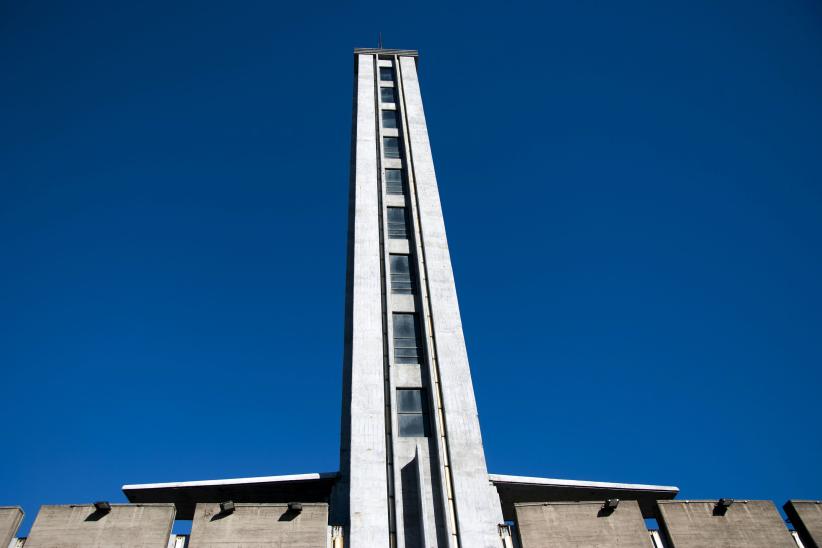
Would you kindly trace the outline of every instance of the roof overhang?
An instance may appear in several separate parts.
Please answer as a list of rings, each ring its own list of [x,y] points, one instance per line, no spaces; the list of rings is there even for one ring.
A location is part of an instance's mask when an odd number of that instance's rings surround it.
[[[177,511],[177,519],[192,519],[197,502],[220,502],[229,500],[247,503],[328,502],[333,487],[340,475],[336,472],[196,481],[123,485],[122,490],[131,503],[173,503]],[[600,500],[615,498],[638,501],[643,517],[656,517],[656,500],[672,500],[679,492],[678,487],[666,486],[585,481],[490,474],[489,479],[496,487],[500,497],[504,518],[508,520],[514,520],[514,504],[529,502],[559,502]]]
[[[609,498],[615,498],[638,501],[643,516],[647,518],[656,517],[656,501],[673,499],[679,492],[678,487],[653,485],[599,482],[489,474],[489,478],[496,487],[500,497],[504,519],[514,520],[514,504],[528,502],[557,502],[603,500]]]
[[[228,479],[163,483],[123,485],[122,490],[131,503],[174,503],[177,513],[177,519],[188,520],[193,519],[196,503],[231,501],[245,503],[284,503],[296,501],[301,502],[328,502],[331,491],[339,475],[337,472]]]

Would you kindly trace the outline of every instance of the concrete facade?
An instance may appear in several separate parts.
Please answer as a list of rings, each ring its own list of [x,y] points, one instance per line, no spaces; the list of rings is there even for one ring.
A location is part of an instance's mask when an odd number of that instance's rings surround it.
[[[83,505],[43,505],[36,518],[25,544],[25,548],[167,548],[175,516],[175,507],[170,504],[111,504],[111,512],[98,512],[92,504]]]
[[[23,518],[24,514],[20,507],[0,507],[0,548],[4,548],[8,546],[11,541],[14,537]]]
[[[822,548],[822,501],[816,500],[790,500],[783,507],[787,516],[790,519],[806,548]]]
[[[708,546],[718,548],[797,548],[772,501],[735,501],[722,516],[717,510],[717,500],[709,501],[658,501],[660,531],[671,548],[702,548]]]
[[[653,548],[648,532],[638,505],[636,501],[621,501],[616,509],[609,513],[602,510],[604,501],[590,502],[561,502],[540,504],[534,503],[515,504],[516,521],[522,548],[583,548],[587,547],[610,548]]]
[[[188,548],[243,548],[252,546],[256,548],[326,548],[328,538],[328,504],[303,504],[300,512],[290,511],[287,504],[235,504],[235,510],[230,513],[222,513],[218,503],[201,503],[196,506]]]

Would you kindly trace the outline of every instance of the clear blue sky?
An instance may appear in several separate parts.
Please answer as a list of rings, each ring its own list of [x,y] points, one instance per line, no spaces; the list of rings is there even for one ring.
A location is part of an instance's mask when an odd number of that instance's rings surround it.
[[[387,47],[419,48],[421,78],[490,470],[496,473],[679,485],[683,497],[822,498],[822,406],[822,6],[814,1],[648,1],[619,2],[408,4],[229,2],[1,2],[0,7],[0,348],[1,381],[0,504],[23,504],[29,525],[40,504],[122,500],[121,484],[337,470],[338,458],[346,223],[353,47],[374,45],[381,30]]]

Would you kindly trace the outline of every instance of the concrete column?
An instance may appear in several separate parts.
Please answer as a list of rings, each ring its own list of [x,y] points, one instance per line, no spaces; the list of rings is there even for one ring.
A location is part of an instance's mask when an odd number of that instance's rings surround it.
[[[438,359],[450,464],[460,544],[464,548],[499,548],[501,543],[498,530],[502,517],[498,496],[489,481],[482,443],[476,404],[462,328],[453,273],[417,74],[415,58],[400,57],[400,76],[403,87],[411,153],[409,163],[415,179],[423,250],[425,261],[436,351]]]
[[[341,485],[337,488],[343,516],[347,526],[346,544],[352,548],[389,547],[389,533],[387,488],[383,332],[383,312],[381,286],[381,258],[379,228],[379,198],[375,98],[375,70],[374,55],[357,54],[349,213],[348,256],[346,299],[346,316],[341,454]]]

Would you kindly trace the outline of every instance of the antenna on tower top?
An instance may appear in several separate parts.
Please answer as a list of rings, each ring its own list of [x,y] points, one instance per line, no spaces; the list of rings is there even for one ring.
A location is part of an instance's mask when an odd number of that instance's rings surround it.
[[[378,49],[382,49],[383,48],[382,43],[382,36],[380,31],[378,34]]]

